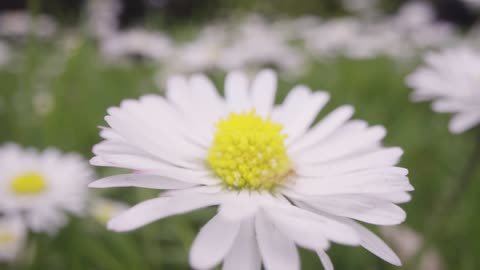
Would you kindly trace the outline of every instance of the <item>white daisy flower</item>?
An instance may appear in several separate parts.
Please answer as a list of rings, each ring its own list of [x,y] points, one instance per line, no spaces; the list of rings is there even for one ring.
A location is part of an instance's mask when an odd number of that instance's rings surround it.
[[[30,33],[35,35],[41,38],[46,38],[50,37],[55,34],[57,28],[57,24],[52,18],[47,15],[42,14],[35,17],[36,18],[32,17],[29,13],[25,12],[16,11],[14,12],[6,12],[0,14],[0,36],[18,38],[23,38],[27,37]]]
[[[88,212],[94,219],[103,224],[107,224],[109,220],[130,208],[128,204],[122,202],[104,198],[95,198],[89,206]]]
[[[202,208],[218,205],[218,213],[202,228],[192,246],[189,263],[196,269],[210,269],[223,261],[223,269],[260,269],[262,263],[266,269],[300,269],[300,261],[296,245],[314,250],[319,256],[326,269],[334,269],[326,252],[332,242],[355,246],[360,245],[392,264],[400,265],[400,261],[393,251],[376,236],[354,220],[381,225],[399,224],[405,220],[405,212],[395,204],[408,201],[410,197],[407,192],[413,190],[409,182],[406,169],[395,167],[403,151],[399,148],[384,148],[380,143],[386,132],[382,126],[369,127],[365,121],[349,120],[353,113],[352,106],[341,106],[312,126],[313,121],[329,99],[328,93],[321,91],[313,92],[305,86],[298,86],[291,90],[282,105],[274,105],[277,82],[275,72],[264,70],[251,82],[240,72],[229,73],[225,81],[225,99],[220,96],[211,81],[202,75],[195,75],[190,78],[174,77],[167,82],[166,97],[148,95],[136,100],[126,100],[118,107],[111,107],[105,119],[110,126],[100,133],[105,140],[92,149],[96,155],[91,161],[93,165],[127,168],[137,173],[110,176],[91,183],[91,187],[100,188],[129,186],[170,190],[156,198],[138,204],[109,222],[108,228],[115,231],[130,231],[160,219]]]
[[[88,31],[95,37],[100,39],[107,38],[115,34],[118,30],[118,25],[119,15],[121,11],[122,7],[121,1],[117,0],[88,0],[86,7],[86,26]]]
[[[27,232],[23,222],[20,217],[16,216],[0,216],[0,262],[11,262],[15,260],[20,252],[24,246]]]
[[[136,56],[155,61],[162,61],[167,59],[172,53],[172,47],[170,38],[162,33],[149,31],[142,29],[130,29],[105,38],[101,44],[101,51],[108,61],[115,61],[122,60],[129,57]]]
[[[480,93],[478,86],[480,83],[480,75],[477,73],[480,68],[480,52],[468,47],[457,47],[433,53],[428,53],[425,58],[425,66],[420,67],[406,79],[406,83],[415,90],[412,94],[413,101],[420,101],[433,100],[432,109],[437,112],[445,112],[454,113],[455,115],[450,122],[449,128],[450,132],[458,134],[463,132],[479,124],[480,122]]]
[[[67,222],[67,213],[80,215],[84,209],[88,190],[86,187],[93,174],[86,161],[76,154],[63,154],[52,148],[39,152],[33,149],[23,149],[13,144],[8,144],[0,148],[0,212],[21,215],[26,225],[33,231],[53,233]]]

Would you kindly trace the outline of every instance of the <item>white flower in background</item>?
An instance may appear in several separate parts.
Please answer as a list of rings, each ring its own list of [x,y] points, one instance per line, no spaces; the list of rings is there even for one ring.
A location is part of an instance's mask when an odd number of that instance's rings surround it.
[[[21,219],[21,218],[16,215],[9,216],[3,215],[5,216],[0,216],[0,262],[11,262],[15,260],[21,251],[24,246],[26,238],[27,231],[24,224]]]
[[[89,206],[88,210],[89,214],[93,217],[99,222],[106,225],[109,220],[130,208],[128,204],[122,202],[104,198],[96,198],[92,200]]]
[[[183,45],[177,47],[174,53],[170,59],[170,65],[172,70],[176,72],[197,72],[217,68],[220,60],[223,56],[224,48],[226,44],[226,29],[223,27],[215,25],[211,25],[206,27],[201,31],[196,39]]]
[[[377,11],[378,0],[341,0],[341,2],[343,6],[347,11],[358,14],[363,15],[372,15],[378,12]]]
[[[5,12],[0,14],[0,36],[6,37],[19,38],[25,38],[31,33],[41,38],[47,38],[53,36],[57,30],[57,26],[55,21],[50,17],[46,15],[37,15],[36,17],[32,17],[29,13],[25,12]]]
[[[437,112],[443,112],[454,113],[455,115],[450,122],[449,129],[452,133],[461,133],[479,124],[480,120],[480,52],[468,47],[458,47],[444,50],[440,52],[428,53],[425,58],[425,65],[419,68],[406,79],[406,83],[415,90],[412,94],[413,101],[420,101],[433,100],[432,109]]]
[[[224,49],[219,65],[225,70],[238,69],[244,69],[248,67],[258,67],[273,66],[289,74],[295,75],[302,72],[302,69],[305,65],[305,60],[302,53],[288,43],[288,40],[283,31],[277,31],[273,26],[266,23],[257,16],[252,16],[245,21],[234,35],[234,39],[231,44]]]
[[[414,48],[421,49],[436,47],[451,43],[456,40],[455,29],[453,25],[436,21],[434,8],[429,3],[421,1],[411,1],[404,4],[396,15],[386,22],[389,26],[390,31],[394,31],[403,36],[403,42],[411,43]]]
[[[33,94],[32,99],[33,111],[34,109],[35,114],[39,115],[40,116],[45,116],[52,112],[55,106],[55,101],[54,97],[50,91],[46,90],[42,90],[37,92]]]
[[[153,32],[142,29],[133,29],[121,32],[120,32],[103,40],[101,43],[101,51],[107,60],[113,61],[122,60],[129,57],[140,57],[148,60],[159,61],[165,61],[172,53],[172,48],[171,41],[169,37],[159,32]]]
[[[393,247],[397,250],[400,257],[405,260],[409,260],[415,257],[421,247],[423,242],[423,238],[420,234],[408,227],[404,226],[397,226],[393,227],[382,227],[381,232],[385,238],[387,242],[391,243]],[[427,252],[420,263],[419,269],[424,270],[440,270],[444,269],[444,265],[441,258],[437,252],[431,249],[427,251]]]
[[[106,120],[110,127],[102,130],[101,135],[105,140],[93,148],[95,156],[90,162],[95,165],[132,169],[135,173],[107,177],[90,184],[96,188],[119,187],[138,187],[170,190],[159,197],[138,204],[109,222],[108,228],[115,231],[130,231],[160,219],[206,207],[218,205],[218,213],[200,231],[191,248],[190,263],[195,270],[212,268],[223,261],[223,269],[260,269],[262,263],[267,270],[300,269],[300,261],[296,245],[313,250],[318,254],[326,269],[334,269],[326,252],[332,242],[356,246],[360,245],[392,264],[400,265],[400,261],[393,251],[376,236],[354,220],[381,225],[399,224],[405,220],[405,212],[395,204],[411,200],[408,191],[413,190],[407,177],[408,170],[395,166],[403,152],[399,147],[385,148],[380,144],[386,132],[382,126],[369,127],[365,121],[350,119],[354,109],[350,106],[341,106],[312,126],[314,119],[329,99],[328,93],[321,91],[313,92],[305,86],[295,86],[280,105],[274,105],[277,81],[274,71],[261,71],[251,83],[244,73],[238,72],[229,73],[225,81],[225,99],[220,96],[211,81],[203,75],[195,75],[189,78],[173,76],[167,83],[166,98],[150,94],[137,100],[126,100],[118,107],[109,108]]]
[[[25,149],[13,144],[8,144],[0,147],[0,212],[8,214],[16,214],[21,215],[26,225],[33,231],[53,233],[67,222],[69,213],[80,215],[84,210],[88,191],[86,187],[93,175],[91,168],[78,154],[63,154],[56,150],[51,148],[41,152],[29,148]]]
[[[115,34],[118,30],[118,17],[121,11],[122,7],[120,0],[88,0],[86,7],[86,14],[87,18],[86,22],[87,26],[87,30],[95,37],[100,39],[107,38]]]

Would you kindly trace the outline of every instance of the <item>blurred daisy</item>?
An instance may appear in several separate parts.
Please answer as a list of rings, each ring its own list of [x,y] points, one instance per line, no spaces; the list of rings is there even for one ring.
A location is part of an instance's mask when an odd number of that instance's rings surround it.
[[[0,36],[15,38],[23,38],[27,37],[30,33],[38,37],[42,38],[46,38],[50,37],[55,33],[57,29],[57,25],[55,21],[50,17],[46,15],[39,15],[33,18],[28,12],[6,12],[0,14]]]
[[[87,18],[86,22],[88,31],[95,37],[101,39],[109,37],[113,35],[117,32],[118,28],[118,17],[121,11],[122,7],[120,0],[88,0],[86,7]]]
[[[454,113],[455,115],[450,122],[449,129],[452,133],[461,133],[479,124],[480,122],[480,91],[478,87],[480,83],[480,78],[478,71],[480,68],[480,52],[471,48],[465,47],[457,47],[438,52],[427,54],[425,58],[425,65],[419,68],[406,79],[406,83],[415,90],[412,94],[413,101],[420,101],[433,100],[432,109],[437,112],[445,112]]]
[[[395,204],[405,202],[411,198],[407,192],[413,189],[409,182],[406,169],[395,166],[403,152],[398,148],[385,148],[380,144],[386,130],[380,126],[369,127],[365,121],[349,120],[353,113],[352,106],[341,106],[310,128],[318,113],[328,101],[329,95],[323,91],[313,92],[305,86],[297,86],[289,93],[282,105],[274,105],[277,81],[275,72],[263,70],[250,83],[245,74],[238,72],[229,73],[225,81],[225,100],[219,95],[212,82],[202,75],[195,75],[190,78],[174,77],[167,82],[166,98],[152,95],[135,100],[126,100],[118,107],[111,107],[105,119],[110,126],[100,133],[105,140],[92,149],[96,155],[91,161],[93,165],[127,168],[137,173],[111,176],[92,183],[91,187],[100,188],[129,186],[170,190],[157,198],[143,202],[108,222],[109,229],[116,231],[129,231],[166,217],[218,204],[218,213],[200,231],[191,248],[190,263],[195,270],[212,268],[223,261],[223,269],[260,269],[262,262],[266,269],[300,269],[300,261],[296,245],[314,250],[319,256],[326,269],[334,269],[326,252],[332,242],[355,246],[360,245],[392,264],[401,265],[398,257],[376,236],[354,220],[381,225],[392,225],[404,222],[405,212]]]
[[[25,242],[27,232],[25,227],[21,219],[17,216],[0,216],[0,262],[10,262],[14,261],[23,247]]]
[[[33,149],[23,149],[13,144],[8,144],[0,147],[0,212],[21,215],[26,225],[33,231],[53,233],[67,222],[67,213],[79,215],[84,210],[87,193],[86,186],[92,176],[92,171],[86,162],[79,156],[75,154],[63,154],[52,148],[39,152]]]
[[[114,217],[127,210],[130,206],[125,203],[113,200],[104,198],[96,198],[92,200],[88,210],[89,214],[93,217],[99,222],[106,225],[108,221]]]
[[[158,61],[166,60],[172,53],[172,48],[171,41],[169,37],[159,32],[153,32],[142,29],[130,29],[130,30],[118,33],[103,40],[101,46],[101,51],[107,60],[114,61],[123,60],[130,57],[138,57],[149,60]]]
[[[223,51],[219,64],[223,70],[242,69],[250,67],[260,67],[273,66],[281,71],[294,76],[302,72],[302,68],[305,67],[305,60],[302,53],[290,45],[284,31],[279,31],[272,25],[266,23],[259,16],[251,16],[240,26],[237,33],[235,33],[235,39]]]

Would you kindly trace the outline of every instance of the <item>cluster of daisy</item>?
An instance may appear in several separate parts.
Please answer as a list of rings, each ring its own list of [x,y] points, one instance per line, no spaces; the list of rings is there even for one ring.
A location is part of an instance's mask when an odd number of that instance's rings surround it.
[[[123,60],[132,56],[139,56],[163,64],[159,75],[162,85],[165,78],[172,74],[202,72],[212,70],[222,70],[243,69],[273,66],[287,75],[301,74],[306,67],[309,59],[321,59],[343,56],[355,59],[362,59],[386,56],[398,59],[410,59],[420,51],[431,48],[437,48],[453,42],[457,39],[455,27],[450,24],[436,21],[434,9],[425,2],[412,1],[402,6],[397,13],[391,16],[385,16],[380,13],[369,17],[354,16],[326,19],[312,16],[281,20],[272,23],[257,15],[248,16],[242,21],[221,21],[206,26],[189,42],[178,43],[166,34],[137,28],[124,31],[116,31],[116,25],[110,20],[102,20],[104,12],[99,12],[98,18],[91,20],[98,23],[95,29],[110,29],[107,35],[100,39],[101,50],[108,60]],[[363,7],[352,5],[352,9],[360,9]],[[365,6],[372,1],[363,1]]]

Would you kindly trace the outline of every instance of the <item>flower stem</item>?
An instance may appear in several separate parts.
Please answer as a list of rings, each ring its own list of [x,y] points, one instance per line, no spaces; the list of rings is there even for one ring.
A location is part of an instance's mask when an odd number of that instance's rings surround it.
[[[480,164],[480,126],[474,130],[475,134],[475,139],[473,151],[466,164],[459,178],[449,185],[451,186],[445,196],[441,197],[434,207],[432,214],[427,221],[427,225],[424,230],[424,240],[422,244],[419,248],[416,254],[406,265],[405,269],[415,270],[419,268],[421,262],[425,255],[425,254],[432,245],[436,236],[442,233],[443,230],[446,223],[444,222],[453,212],[461,201],[462,198],[468,189],[471,183],[478,164]]]

